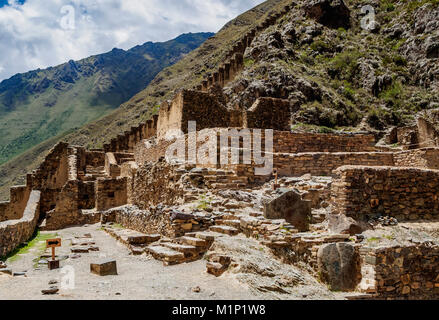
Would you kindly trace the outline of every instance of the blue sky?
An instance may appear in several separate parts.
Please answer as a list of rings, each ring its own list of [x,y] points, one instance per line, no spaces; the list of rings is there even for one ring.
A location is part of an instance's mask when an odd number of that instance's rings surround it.
[[[14,74],[60,64],[71,59],[76,60],[108,51],[116,47],[126,49],[148,41],[166,41],[186,32],[216,32],[227,22],[241,13],[263,2],[263,0],[8,0],[0,0],[0,81],[10,77]]]
[[[0,7],[2,7],[6,5],[8,5],[8,0],[0,0]],[[20,4],[22,4],[26,1],[24,0],[18,0],[16,1]]]

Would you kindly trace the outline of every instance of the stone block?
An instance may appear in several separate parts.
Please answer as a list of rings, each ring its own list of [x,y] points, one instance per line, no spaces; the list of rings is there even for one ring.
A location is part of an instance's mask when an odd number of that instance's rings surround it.
[[[48,260],[48,266],[49,270],[53,270],[61,268],[60,267],[60,261],[58,260]]]
[[[206,266],[207,268],[207,272],[217,277],[221,276],[224,272],[225,270],[223,266],[219,263],[211,262],[207,262]]]
[[[52,286],[48,289],[41,290],[42,294],[45,295],[53,295],[59,292],[59,288],[55,286]]]
[[[0,274],[5,274],[12,275],[12,270],[8,268],[3,268],[1,269],[0,270]]]
[[[96,263],[91,263],[90,265],[90,269],[91,273],[101,276],[117,275],[117,268],[116,261],[114,260],[105,260],[107,261],[103,261]]]
[[[354,291],[361,279],[361,265],[360,256],[352,244],[344,243],[333,243],[321,246],[317,253],[318,269],[321,280],[327,284],[331,290],[340,291]]]
[[[279,189],[278,196],[271,200],[264,202],[264,217],[270,219],[284,219],[301,232],[309,231],[309,225],[312,219],[311,210],[311,201],[302,200],[301,195],[297,191],[288,189]]]

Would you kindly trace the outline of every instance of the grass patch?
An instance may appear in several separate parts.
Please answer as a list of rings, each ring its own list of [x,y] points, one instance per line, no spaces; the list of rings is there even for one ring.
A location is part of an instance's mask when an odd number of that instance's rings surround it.
[[[198,204],[196,208],[200,210],[205,210],[211,208],[211,203],[213,199],[212,197],[208,197],[208,196],[204,194],[199,196]]]
[[[387,104],[392,105],[399,105],[399,103],[402,97],[403,91],[403,87],[401,83],[399,82],[394,82],[391,87],[381,93],[380,96]]]
[[[323,133],[321,134],[327,133],[325,134],[331,133],[335,133],[336,131],[337,130],[324,126],[319,126],[310,124],[302,123],[298,123],[294,125],[291,128],[292,131],[299,131],[312,132]]]
[[[249,58],[245,58],[244,61],[244,65],[247,69],[248,68],[254,65],[255,63],[255,61],[253,59]]]
[[[372,238],[369,238],[368,237],[367,242],[371,243],[374,242],[378,242],[382,239],[379,237],[370,237]]]
[[[46,248],[46,240],[58,237],[58,233],[52,234],[43,234],[38,230],[27,243],[22,244],[13,251],[10,254],[0,260],[4,261],[8,260],[9,262],[13,262],[18,260],[21,255],[29,253],[31,249],[35,248],[39,252],[43,252]]]
[[[358,61],[363,55],[357,50],[347,50],[335,56],[330,62],[330,67],[328,71],[329,75],[333,78],[336,78],[342,80],[352,81],[356,74],[358,70]]]

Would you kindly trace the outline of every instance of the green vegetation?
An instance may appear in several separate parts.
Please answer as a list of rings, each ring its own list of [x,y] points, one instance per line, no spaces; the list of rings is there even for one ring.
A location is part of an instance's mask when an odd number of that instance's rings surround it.
[[[379,237],[370,237],[372,238],[368,238],[367,241],[368,242],[370,243],[377,242],[381,241],[381,238]]]
[[[161,105],[155,105],[152,109],[151,114],[153,115],[157,115],[159,114],[160,106]]]
[[[46,247],[46,240],[56,238],[59,234],[46,233],[42,233],[38,230],[27,243],[25,243],[18,247],[7,256],[1,259],[0,260],[4,261],[8,260],[9,262],[13,262],[18,260],[21,255],[28,253],[31,249],[35,249],[38,256],[45,251]]]
[[[337,55],[331,60],[330,64],[331,70],[329,70],[330,75],[334,78],[341,80],[346,80],[351,82],[356,74],[358,69],[358,61],[362,54],[357,50],[346,50]]]
[[[254,65],[255,63],[255,61],[254,60],[249,58],[245,58],[244,61],[244,65],[247,69],[248,68]]]
[[[298,123],[294,125],[293,125],[291,129],[293,131],[316,132],[319,133],[334,133],[335,131],[335,129],[323,126],[320,126],[302,123]]]
[[[198,201],[198,205],[195,207],[199,210],[206,210],[211,208],[211,203],[213,200],[213,198],[211,197],[209,197],[205,194],[201,195],[200,194]]]
[[[395,6],[393,2],[394,1],[388,0],[382,0],[381,3],[381,10],[388,12],[391,12],[395,10]]]
[[[330,51],[331,49],[330,44],[329,46],[328,42],[321,40],[317,40],[312,43],[310,47],[311,47],[311,49],[320,53]]]
[[[388,105],[394,106],[398,106],[403,102],[401,102],[403,91],[403,87],[401,83],[399,82],[393,82],[393,84],[386,90],[381,93],[380,96]]]

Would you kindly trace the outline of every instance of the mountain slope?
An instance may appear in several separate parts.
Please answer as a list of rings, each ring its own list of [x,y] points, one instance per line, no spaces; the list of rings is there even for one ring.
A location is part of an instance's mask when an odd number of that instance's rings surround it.
[[[198,33],[196,34],[184,34],[175,39],[162,43],[155,43],[149,42],[126,51],[119,49],[114,49],[107,53],[90,57],[76,62],[72,61],[61,65],[43,70],[38,70],[16,75],[11,78],[0,83],[0,164],[12,158],[45,140],[63,133],[70,129],[77,128],[104,115],[146,87],[151,80],[164,68],[176,62],[189,52],[196,48],[209,37],[213,35],[212,33]]]
[[[53,138],[25,152],[16,158],[0,166],[0,197],[5,199],[8,197],[9,187],[13,185],[23,183],[26,172],[30,171],[36,168],[45,155],[56,142],[62,140],[74,144],[92,147],[100,147],[116,135],[149,118],[154,111],[156,106],[166,99],[172,98],[174,90],[181,88],[190,88],[199,83],[206,73],[215,69],[224,59],[226,54],[241,36],[255,26],[264,21],[267,16],[273,12],[279,12],[292,0],[269,0],[237,17],[225,25],[216,35],[205,42],[198,48],[190,53],[177,63],[161,71],[148,86],[108,115],[81,128],[70,133]]]
[[[224,100],[230,106],[250,107],[257,97],[266,96],[288,99],[296,112],[293,121],[297,129],[325,131],[337,129],[350,131],[363,130],[375,131],[379,137],[390,126],[410,125],[418,112],[439,108],[439,0],[385,1],[373,1],[377,23],[367,30],[360,27],[365,15],[360,12],[363,5],[370,5],[371,1],[357,0],[345,0],[346,8],[332,8],[343,2],[332,0],[296,0],[294,9],[272,26],[257,35],[246,52],[243,72],[223,90]],[[4,196],[8,186],[21,181],[23,175],[38,164],[41,158],[56,141],[62,140],[75,144],[98,147],[120,133],[149,118],[163,100],[172,98],[175,90],[182,88],[190,88],[199,83],[205,74],[217,68],[224,59],[226,53],[241,36],[258,24],[273,11],[278,11],[292,0],[269,0],[231,21],[212,38],[174,65],[161,71],[147,88],[143,90],[110,114],[71,133],[29,151],[18,158],[0,167],[1,192]]]

